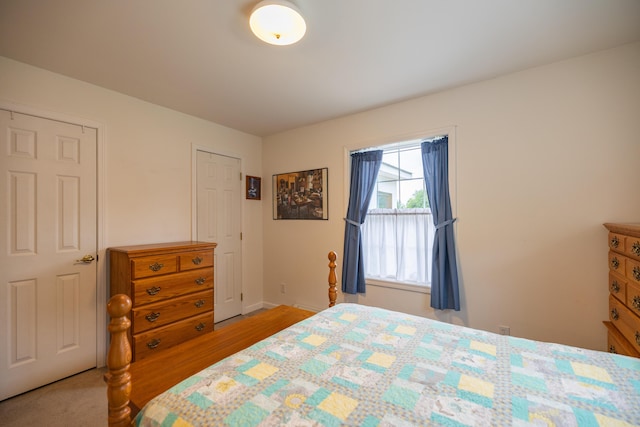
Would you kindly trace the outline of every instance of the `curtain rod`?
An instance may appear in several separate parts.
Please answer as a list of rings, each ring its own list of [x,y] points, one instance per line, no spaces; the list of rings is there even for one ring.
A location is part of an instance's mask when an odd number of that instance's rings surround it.
[[[420,215],[424,215],[431,216],[432,212],[430,208],[407,208],[410,209],[415,209],[415,211],[408,212],[406,211],[398,211],[397,209],[389,208],[373,208],[368,210],[367,215],[378,216],[392,216],[409,215],[413,216]]]
[[[388,150],[396,148],[400,151],[407,150],[422,142],[435,142],[447,136],[448,135],[441,135],[439,136],[421,139],[416,139],[410,140],[391,143],[378,146],[368,147],[350,151],[350,154],[361,153],[372,151],[381,150]]]

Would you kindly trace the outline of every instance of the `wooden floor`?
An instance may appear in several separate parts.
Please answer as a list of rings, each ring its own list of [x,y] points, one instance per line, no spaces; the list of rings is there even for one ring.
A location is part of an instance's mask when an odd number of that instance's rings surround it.
[[[210,365],[315,314],[312,312],[288,306],[279,306],[215,330],[208,334],[186,342],[180,345],[164,351],[156,356],[146,358],[131,364],[130,370],[132,385],[130,400],[131,413],[132,417],[151,399],[186,378],[200,371]]]

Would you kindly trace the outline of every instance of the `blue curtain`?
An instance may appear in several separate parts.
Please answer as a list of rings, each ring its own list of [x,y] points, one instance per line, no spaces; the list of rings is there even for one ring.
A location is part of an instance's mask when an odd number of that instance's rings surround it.
[[[348,294],[365,293],[364,266],[360,225],[364,222],[382,160],[383,150],[378,150],[351,154],[351,172],[349,204],[345,222],[344,251],[342,277],[342,291]]]
[[[425,142],[421,143],[423,166],[428,198],[434,221],[435,229],[432,266],[431,289],[431,307],[442,310],[449,309],[460,310],[460,303],[455,244],[453,229],[453,224],[455,220],[452,215],[449,190],[448,167],[448,138],[444,137],[433,142]]]

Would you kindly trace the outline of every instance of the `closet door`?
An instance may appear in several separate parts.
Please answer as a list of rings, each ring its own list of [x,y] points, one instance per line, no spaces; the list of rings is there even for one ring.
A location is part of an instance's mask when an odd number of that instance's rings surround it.
[[[214,317],[216,322],[241,314],[242,310],[241,291],[242,293],[241,262],[241,212],[242,180],[240,174],[240,159],[197,150],[197,240],[216,243],[214,267]]]

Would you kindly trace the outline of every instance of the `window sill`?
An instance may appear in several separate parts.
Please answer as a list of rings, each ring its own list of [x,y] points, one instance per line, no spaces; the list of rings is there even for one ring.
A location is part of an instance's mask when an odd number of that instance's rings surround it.
[[[385,288],[396,289],[411,292],[426,294],[430,294],[431,286],[423,286],[404,283],[388,281],[385,281],[377,279],[372,279],[366,278],[365,280],[367,286],[381,287]]]

